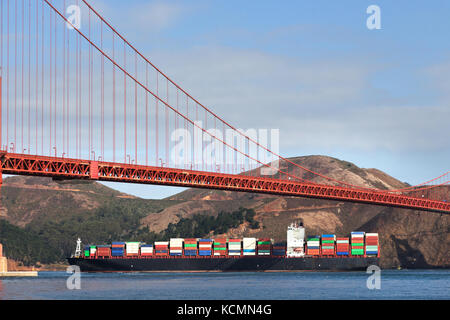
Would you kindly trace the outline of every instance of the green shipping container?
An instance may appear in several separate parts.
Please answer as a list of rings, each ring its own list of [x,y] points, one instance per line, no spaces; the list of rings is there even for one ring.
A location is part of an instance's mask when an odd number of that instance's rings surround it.
[[[186,244],[183,246],[188,247],[195,247],[193,248],[197,247],[197,244]]]
[[[322,249],[334,249],[334,246],[322,246]]]
[[[364,247],[364,244],[362,243],[352,243],[351,246],[354,247]]]
[[[269,245],[272,243],[269,241],[261,241],[257,243],[259,244],[257,245]]]
[[[366,251],[376,251],[378,250],[378,246],[366,246]]]
[[[364,250],[362,249],[352,249],[351,252],[352,255],[364,255]]]
[[[334,241],[332,240],[322,240],[322,243],[329,243],[334,244]]]
[[[222,251],[226,250],[226,248],[214,248],[214,251]]]
[[[85,257],[89,257],[90,255],[90,250],[84,250]]]

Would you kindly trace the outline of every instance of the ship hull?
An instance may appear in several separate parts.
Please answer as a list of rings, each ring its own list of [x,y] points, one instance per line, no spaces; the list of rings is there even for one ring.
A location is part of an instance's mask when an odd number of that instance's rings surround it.
[[[173,258],[112,258],[98,259],[68,258],[69,265],[79,265],[81,272],[222,272],[287,271],[359,271],[366,270],[369,265],[378,265],[379,259],[375,257],[357,258],[336,258],[314,257],[290,258],[267,256],[249,256],[236,258],[227,257],[221,258],[200,258],[196,257],[188,258],[181,257]]]

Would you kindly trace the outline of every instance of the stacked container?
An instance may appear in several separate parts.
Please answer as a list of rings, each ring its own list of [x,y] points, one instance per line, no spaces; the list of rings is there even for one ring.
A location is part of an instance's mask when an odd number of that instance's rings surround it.
[[[307,255],[320,255],[320,241],[319,236],[316,236],[308,238],[307,243]]]
[[[286,252],[286,248],[285,244],[281,243],[275,243],[272,248],[272,255],[277,256],[285,256]]]
[[[96,247],[95,245],[91,245],[90,248],[90,257],[95,257],[96,255],[96,250],[97,252]]]
[[[139,250],[140,242],[126,242],[126,256],[138,256],[139,254]]]
[[[379,251],[379,240],[378,233],[367,233],[365,236],[365,251],[366,255],[375,256],[377,256]]]
[[[337,238],[336,243],[336,254],[339,256],[348,256],[349,254],[349,248],[350,246],[349,239],[348,237],[344,238],[340,237],[341,238]]]
[[[155,247],[154,248],[154,255],[157,256],[168,256],[169,254],[169,242],[165,241],[154,242]]]
[[[114,257],[123,257],[125,252],[125,243],[123,242],[113,242],[111,248],[111,255]]]
[[[196,256],[197,254],[197,239],[184,239],[184,255],[187,256]]]
[[[181,256],[183,251],[183,240],[185,239],[179,238],[171,238],[170,241],[170,255],[173,256]]]
[[[214,239],[214,244],[213,242],[214,247],[213,248],[214,256],[226,256],[227,254],[227,239],[225,238],[220,238],[218,239]]]
[[[212,245],[213,241],[210,239],[199,239],[199,243],[198,241],[199,247],[199,256],[211,256],[212,254]]]
[[[271,253],[271,246],[272,242],[271,239],[267,238],[260,238],[257,243],[258,255],[270,255]]]
[[[364,232],[351,232],[351,255],[356,256],[363,256],[364,254]]]
[[[243,255],[246,256],[254,256],[256,253],[256,238],[243,238]]]
[[[90,255],[90,247],[91,246],[88,245],[84,246],[84,255],[85,257],[89,257]]]
[[[241,240],[239,239],[229,239],[228,244],[228,255],[233,256],[240,256],[241,254]]]
[[[332,234],[326,234],[322,235],[321,239],[322,247],[321,245],[322,255],[329,256],[334,256],[335,254],[335,244],[336,236]]]
[[[153,245],[149,244],[142,244],[140,248],[141,252],[141,256],[152,256],[153,254]]]
[[[110,257],[111,255],[111,247],[108,245],[101,245],[97,246],[97,256],[100,257]]]

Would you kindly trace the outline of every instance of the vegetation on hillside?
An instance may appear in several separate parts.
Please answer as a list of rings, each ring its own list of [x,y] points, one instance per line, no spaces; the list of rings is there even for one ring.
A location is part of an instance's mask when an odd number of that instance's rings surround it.
[[[203,237],[209,235],[213,230],[213,234],[224,234],[231,228],[236,228],[245,221],[249,223],[251,229],[255,229],[259,227],[259,223],[254,220],[255,212],[253,209],[240,208],[239,210],[230,213],[221,211],[216,217],[197,214],[192,217],[193,218],[187,219],[181,218],[179,222],[175,224],[169,224],[168,227],[164,233],[165,238],[173,238],[182,237],[186,238],[199,237]]]
[[[60,258],[58,250],[50,245],[39,235],[33,232],[15,226],[3,220],[0,220],[0,243],[5,244],[4,249],[4,255],[12,259],[23,262],[24,265],[35,265],[40,262],[45,264],[55,262],[60,260]]]

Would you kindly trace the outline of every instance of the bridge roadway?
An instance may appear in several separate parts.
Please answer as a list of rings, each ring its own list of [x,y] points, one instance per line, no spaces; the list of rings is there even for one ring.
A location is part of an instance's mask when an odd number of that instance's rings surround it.
[[[401,194],[350,188],[269,178],[189,170],[150,166],[94,161],[11,153],[3,151],[0,155],[1,159],[1,173],[7,174],[50,177],[58,179],[78,179],[162,185],[184,187],[201,188],[292,196],[362,203],[444,213],[450,214],[450,203],[442,201],[413,197]]]

